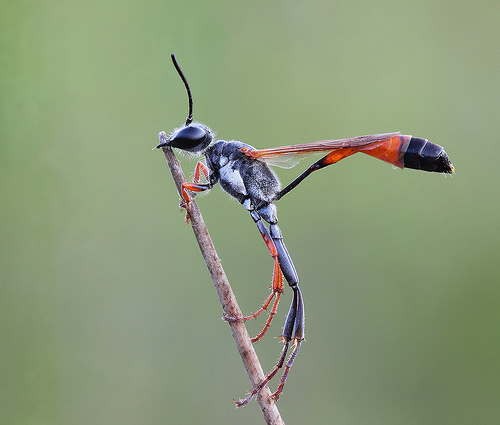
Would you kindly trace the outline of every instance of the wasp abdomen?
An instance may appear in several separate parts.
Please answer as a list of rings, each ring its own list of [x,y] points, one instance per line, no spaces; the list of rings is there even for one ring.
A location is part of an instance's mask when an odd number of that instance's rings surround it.
[[[447,154],[442,147],[427,140],[422,138],[412,137],[403,156],[404,167],[431,172],[452,173],[454,169]]]

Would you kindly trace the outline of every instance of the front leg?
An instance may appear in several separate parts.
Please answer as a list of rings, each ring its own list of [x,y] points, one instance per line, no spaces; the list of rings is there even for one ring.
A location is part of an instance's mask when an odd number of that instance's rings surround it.
[[[187,208],[191,200],[187,191],[197,192],[201,192],[206,190],[210,190],[214,185],[210,183],[204,184],[199,184],[200,174],[200,170],[208,181],[209,177],[209,171],[205,164],[199,161],[196,165],[194,173],[194,178],[192,183],[186,182],[182,183],[181,187],[182,199],[180,204],[181,208]],[[189,220],[189,214],[186,209],[186,214],[185,221],[188,222]]]

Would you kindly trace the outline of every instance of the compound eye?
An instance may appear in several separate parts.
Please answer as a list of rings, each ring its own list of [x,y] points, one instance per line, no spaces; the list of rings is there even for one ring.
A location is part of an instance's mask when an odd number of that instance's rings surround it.
[[[209,130],[203,126],[190,125],[181,129],[171,137],[169,145],[173,147],[192,152],[202,151],[210,144],[212,137]]]

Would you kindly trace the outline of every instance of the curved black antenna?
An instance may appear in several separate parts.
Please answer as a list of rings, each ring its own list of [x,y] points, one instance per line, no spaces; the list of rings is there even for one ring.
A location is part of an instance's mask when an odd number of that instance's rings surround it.
[[[191,91],[188,83],[176,59],[175,54],[172,53],[171,56],[172,61],[187,90],[189,106],[189,110],[188,117],[187,117],[185,125],[187,126],[193,122],[193,103]]]

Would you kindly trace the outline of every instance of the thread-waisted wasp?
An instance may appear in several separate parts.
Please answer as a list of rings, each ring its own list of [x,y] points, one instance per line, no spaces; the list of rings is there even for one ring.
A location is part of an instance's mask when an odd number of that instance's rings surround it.
[[[281,368],[285,366],[279,385],[272,396],[275,401],[280,397],[288,375],[304,339],[305,325],[304,305],[297,272],[286,247],[279,227],[276,207],[274,203],[288,193],[313,172],[339,161],[357,152],[361,152],[399,167],[449,174],[455,170],[443,148],[424,139],[401,134],[397,132],[371,135],[335,140],[330,140],[258,150],[247,144],[237,141],[213,141],[213,132],[209,127],[193,121],[193,102],[190,87],[173,54],[172,61],[185,86],[188,96],[189,110],[185,124],[177,128],[168,137],[164,131],[159,133],[159,143],[156,148],[177,148],[188,153],[205,155],[206,164],[200,161],[196,164],[193,183],[182,183],[181,207],[191,202],[187,191],[200,192],[211,189],[218,181],[224,190],[239,201],[249,212],[259,231],[274,261],[272,292],[258,311],[246,317],[224,317],[229,321],[254,319],[271,306],[271,310],[262,330],[251,342],[257,342],[264,336],[277,310],[280,298],[284,291],[283,275],[293,292],[293,299],[286,318],[282,334],[283,348],[276,364],[269,374],[252,390],[247,398],[235,402],[237,406],[245,405],[274,377]],[[289,184],[282,189],[276,176],[268,165],[293,166],[298,162],[297,157],[320,152],[328,152],[326,156],[318,160]],[[290,357],[285,361],[291,342],[293,347]],[[207,182],[199,183],[203,174]]]

